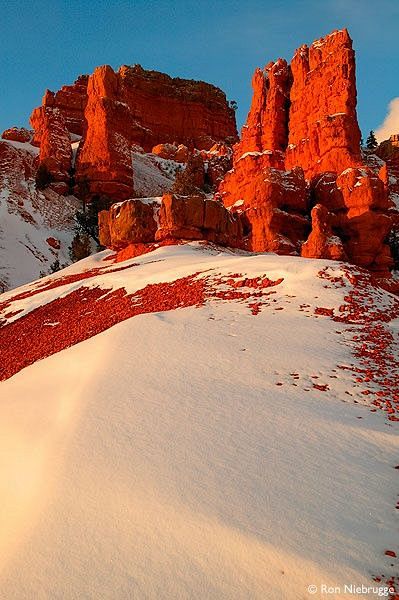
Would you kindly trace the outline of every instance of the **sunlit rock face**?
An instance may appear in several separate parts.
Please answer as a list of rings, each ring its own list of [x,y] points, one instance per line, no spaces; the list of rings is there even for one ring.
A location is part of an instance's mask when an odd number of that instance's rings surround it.
[[[300,253],[304,256],[319,258],[344,258],[369,269],[379,276],[388,276],[392,261],[386,239],[392,224],[387,182],[381,169],[379,173],[363,164],[360,149],[360,134],[356,111],[355,55],[349,33],[342,29],[316,41],[310,47],[302,46],[296,51],[290,65],[282,59],[256,70],[253,79],[253,100],[240,142],[234,147],[233,168],[220,184],[219,190],[226,206],[239,206],[247,233],[244,245],[251,250],[284,253]],[[315,205],[320,205],[314,212],[310,212]]]

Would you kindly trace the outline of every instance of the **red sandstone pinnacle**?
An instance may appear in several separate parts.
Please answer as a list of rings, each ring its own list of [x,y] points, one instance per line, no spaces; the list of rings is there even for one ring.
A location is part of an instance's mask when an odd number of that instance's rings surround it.
[[[348,31],[342,29],[316,41],[309,47],[303,46],[296,51],[290,67],[282,60],[270,64],[263,70],[256,70],[253,80],[254,96],[241,141],[234,148],[234,168],[226,174],[219,187],[225,206],[239,205],[247,235],[247,248],[254,250],[272,250],[284,253],[296,252],[308,233],[309,214],[303,201],[308,192],[312,197],[313,204],[324,205],[312,213],[314,230],[302,250],[303,255],[329,258],[346,256],[354,263],[368,268],[379,276],[388,277],[392,261],[385,240],[391,226],[393,213],[387,195],[387,176],[382,167],[377,174],[362,164],[360,152],[360,131],[357,123],[356,102],[355,57]],[[307,185],[296,180],[287,185],[287,171],[298,167],[303,168]],[[336,243],[333,247],[328,241],[334,234]],[[274,169],[272,179],[267,173]],[[295,206],[295,197],[300,200]]]
[[[85,117],[87,121],[87,128],[83,145],[80,150],[76,164],[76,181],[88,180],[91,194],[104,194],[117,200],[123,200],[133,196],[133,177],[131,151],[131,144],[129,127],[131,120],[129,107],[125,103],[118,101],[118,75],[108,66],[97,68],[89,79],[87,91],[88,99],[85,111]]]
[[[357,121],[356,105],[355,57],[348,31],[342,29],[316,41],[310,47],[302,46],[296,52],[289,67],[283,58],[267,65],[264,70],[256,69],[252,82],[254,92],[251,108],[242,131],[242,139],[235,149],[235,158],[239,159],[242,154],[249,151],[281,150],[286,152],[286,169],[301,165],[307,179],[323,171],[334,171],[338,173],[350,166],[361,165],[360,148],[360,132]]]
[[[302,166],[307,178],[325,171],[334,171],[338,173],[351,166],[356,166],[361,163],[360,150],[360,132],[357,121],[356,104],[355,55],[352,46],[352,41],[346,29],[316,40],[310,47],[302,46],[296,52],[291,63],[292,79],[293,83],[290,92],[289,133],[286,161],[287,168],[297,165]]]
[[[30,120],[31,124],[35,131],[33,143],[40,146],[40,162],[45,164],[52,175],[55,181],[68,181],[69,177],[69,173],[72,163],[72,154],[70,136],[66,126],[64,118],[59,110],[55,108],[43,107],[39,107],[33,111]]]
[[[224,92],[207,83],[172,78],[156,71],[146,71],[138,65],[133,67],[122,66],[116,74],[109,66],[98,67],[90,77],[87,88],[88,99],[85,111],[87,125],[83,144],[78,155],[76,176],[78,181],[85,177],[89,180],[91,193],[104,193],[117,200],[127,199],[133,195],[134,185],[131,160],[131,149],[136,143],[148,151],[160,144],[183,144],[190,148],[208,149],[217,141],[236,141],[235,112],[228,106]],[[184,148],[179,147],[174,160],[186,160]]]
[[[42,102],[43,107],[57,108],[64,118],[68,131],[73,134],[81,136],[84,132],[85,124],[84,112],[87,101],[87,91],[88,75],[80,75],[74,84],[64,86],[55,93],[46,89]]]
[[[275,63],[271,62],[262,70],[257,68],[252,78],[253,97],[251,106],[246,123],[242,129],[241,140],[235,149],[235,156],[238,158],[247,151],[280,150],[285,150],[288,142],[288,115],[291,78],[290,68],[284,59],[278,59]]]

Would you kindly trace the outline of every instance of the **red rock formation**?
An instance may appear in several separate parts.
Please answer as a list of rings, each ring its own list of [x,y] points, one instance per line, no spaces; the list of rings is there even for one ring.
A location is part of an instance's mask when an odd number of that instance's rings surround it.
[[[153,244],[155,241],[165,243],[183,240],[207,240],[223,245],[238,246],[242,245],[242,228],[240,219],[225,208],[221,202],[200,195],[184,196],[168,193],[163,196],[161,206],[156,201],[152,202],[136,199],[114,204],[109,211],[102,211],[99,215],[99,235],[101,244],[119,250],[129,247],[129,257],[145,252],[145,244]],[[159,218],[159,228],[156,222]]]
[[[234,149],[234,168],[226,175],[219,188],[226,207],[239,202],[246,224],[248,248],[254,250],[273,250],[281,253],[298,251],[307,234],[306,186],[303,178],[291,177],[287,169],[303,168],[314,204],[322,204],[312,214],[313,231],[302,250],[302,255],[329,258],[347,256],[353,262],[370,269],[380,276],[388,276],[391,262],[385,240],[391,225],[387,212],[390,205],[387,198],[387,175],[380,167],[378,174],[362,165],[360,151],[360,131],[357,123],[356,103],[355,59],[351,40],[347,31],[337,31],[313,43],[310,48],[303,46],[296,51],[290,67],[282,60],[270,64],[263,70],[256,70],[253,80],[254,96],[241,141]],[[333,247],[328,240],[334,236],[336,237]]]
[[[189,149],[183,144],[175,145],[177,144],[164,143],[166,144],[159,144],[153,147],[152,153],[162,158],[177,161],[175,162],[187,163],[189,156]]]
[[[253,95],[251,107],[245,124],[242,130],[241,140],[235,149],[235,156],[238,158],[247,152],[269,150],[285,150],[288,142],[288,115],[291,78],[290,68],[285,60],[279,58],[275,63],[271,62],[262,70],[258,68],[255,72],[252,81]]]
[[[88,180],[91,194],[101,193],[113,198],[122,200],[133,196],[133,178],[131,148],[131,122],[129,106],[119,100],[118,90],[119,82],[117,74],[108,66],[98,67],[89,79],[87,91],[89,96],[85,112],[87,127],[83,146],[79,153],[76,164],[77,172],[76,177],[79,182],[84,178]]]
[[[234,111],[228,106],[225,95],[220,89],[207,83],[170,77],[162,73],[144,70],[139,64],[133,67],[121,66],[117,75],[120,86],[120,100],[126,102],[130,109],[132,119],[138,128],[136,134],[140,138],[133,140],[149,152],[156,143],[176,142],[200,149],[212,147],[213,142],[228,139],[235,141],[237,136]]]
[[[155,218],[155,213],[160,209],[158,204],[145,202],[139,199],[133,199],[112,205],[109,211],[102,211],[99,215],[99,238],[102,245],[118,249],[123,248],[130,244],[153,242],[155,238],[155,233],[157,228],[157,224]]]
[[[324,38],[315,41],[310,47],[302,46],[296,52],[291,63],[291,67],[293,83],[290,91],[289,134],[286,161],[287,168],[297,165],[302,166],[307,178],[325,171],[342,172],[346,167],[356,166],[361,163],[360,150],[360,131],[357,123],[356,103],[355,57],[348,31],[336,31]]]
[[[246,223],[247,249],[255,251],[274,251],[281,254],[298,252],[302,241],[306,239],[310,224],[306,216],[308,201],[308,192],[302,169],[296,168],[289,172],[281,170],[281,154],[276,152],[272,153],[263,153],[246,154],[235,163],[234,169],[227,174],[219,189],[225,206],[229,206],[236,210],[243,211],[243,216]]]
[[[7,129],[3,132],[1,137],[6,140],[15,141],[23,143],[31,141],[33,135],[32,131],[25,128],[12,127],[12,128]]]
[[[334,260],[346,260],[347,258],[341,239],[333,233],[332,225],[334,218],[332,214],[328,212],[327,208],[321,204],[317,204],[312,210],[311,214],[312,220],[312,230],[307,241],[302,245],[301,252],[301,256],[309,258],[326,258]]]
[[[31,223],[32,219],[30,213],[24,210],[24,204],[32,201],[30,181],[33,177],[35,172],[34,161],[32,154],[16,148],[11,144],[4,141],[0,141],[0,189],[8,190],[6,197],[7,207],[8,213],[19,213],[23,218]]]
[[[221,202],[195,195],[190,197],[173,194],[164,194],[159,215],[159,228],[156,233],[155,240],[160,241],[171,239],[178,240],[182,239],[191,240],[208,240],[222,245],[237,246],[242,245],[242,228],[240,220],[228,211]]]
[[[33,143],[40,146],[40,163],[45,164],[55,180],[64,182],[69,180],[69,173],[72,163],[72,153],[69,133],[66,127],[65,121],[60,111],[57,109],[45,107],[39,107],[33,111],[30,120],[31,124],[35,131]]]
[[[122,68],[116,73],[108,66],[97,68],[89,80],[87,91],[88,99],[85,114],[87,125],[83,146],[79,153],[77,163],[77,179],[88,177],[91,193],[104,193],[115,199],[124,199],[133,196],[134,185],[131,161],[131,146],[137,143],[148,152],[156,145],[176,142],[198,148],[210,148],[216,140],[236,140],[236,132],[234,111],[228,107],[225,95],[218,88],[205,83],[173,78],[155,71],[146,71],[139,66]]]
[[[384,243],[392,224],[387,212],[390,206],[386,189],[382,180],[369,167],[349,168],[338,175],[334,173],[325,173],[316,179],[313,191],[315,201],[322,204],[329,211],[335,215],[333,221],[335,234],[340,236],[344,243],[344,247],[349,260],[360,266],[365,267],[382,276],[388,276],[388,269],[392,263],[388,246]]]
[[[85,124],[84,112],[87,101],[87,93],[88,75],[82,75],[76,80],[74,84],[64,86],[55,93],[49,90],[46,91],[42,101],[42,107],[57,108],[63,116],[67,128],[70,133],[76,134],[82,136]]]

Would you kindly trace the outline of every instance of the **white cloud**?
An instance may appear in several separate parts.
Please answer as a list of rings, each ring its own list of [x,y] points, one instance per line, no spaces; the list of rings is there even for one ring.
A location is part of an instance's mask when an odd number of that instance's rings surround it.
[[[382,124],[378,128],[375,132],[378,142],[381,142],[387,139],[393,134],[399,134],[399,97],[394,97],[390,102],[388,106],[388,111],[386,116]]]

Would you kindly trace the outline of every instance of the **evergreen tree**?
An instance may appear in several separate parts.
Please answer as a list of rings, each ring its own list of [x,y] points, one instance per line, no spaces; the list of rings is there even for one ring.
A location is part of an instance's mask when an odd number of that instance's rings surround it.
[[[36,188],[40,190],[44,189],[54,180],[52,175],[48,169],[45,163],[41,162],[37,170],[35,178]]]
[[[378,143],[373,130],[371,130],[367,138],[366,143],[366,148],[369,150],[375,150],[376,147],[377,149]]]
[[[108,210],[113,202],[110,198],[105,195],[94,195],[89,202],[83,204],[83,211],[77,212],[76,219],[79,230],[87,234],[99,244],[98,233],[98,213],[103,210]]]
[[[75,235],[69,248],[69,254],[72,262],[76,262],[91,255],[91,243],[90,236],[86,233],[78,231]]]
[[[388,242],[389,245],[391,250],[391,254],[394,262],[394,269],[397,270],[399,269],[399,230],[397,229],[393,229],[389,235]]]

